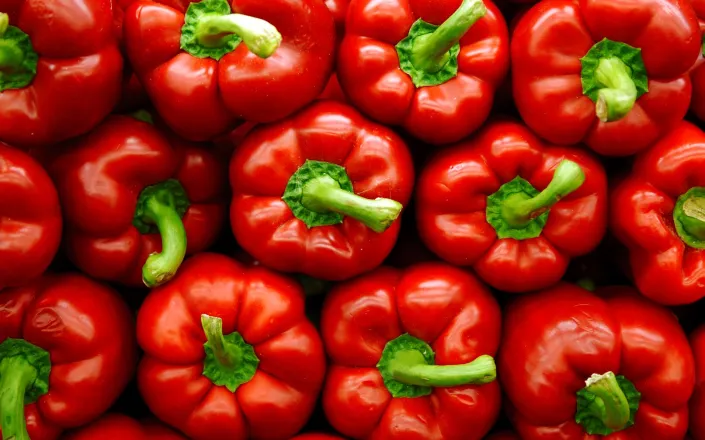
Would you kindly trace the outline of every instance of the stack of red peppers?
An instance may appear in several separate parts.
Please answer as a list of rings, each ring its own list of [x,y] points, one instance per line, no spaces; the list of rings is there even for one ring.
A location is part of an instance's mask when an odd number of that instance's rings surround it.
[[[705,440],[705,34],[705,1],[699,0],[121,0],[0,0],[0,372],[0,440],[518,440]]]

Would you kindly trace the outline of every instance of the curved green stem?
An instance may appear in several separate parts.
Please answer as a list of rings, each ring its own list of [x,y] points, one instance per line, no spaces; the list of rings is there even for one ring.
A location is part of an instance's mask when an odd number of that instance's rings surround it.
[[[0,425],[3,440],[30,440],[26,426],[24,410],[26,391],[38,377],[37,369],[22,357],[12,357],[0,360]]]
[[[338,182],[328,176],[322,176],[310,180],[303,187],[302,192],[301,203],[305,208],[315,212],[336,212],[360,221],[374,231],[380,233],[388,229],[401,213],[402,205],[394,200],[383,198],[367,199],[341,188]]]
[[[626,116],[633,107],[637,98],[637,90],[629,68],[619,57],[601,58],[595,72],[595,80],[604,86],[598,92],[596,104],[596,114],[599,119],[604,122],[616,121]]]
[[[432,73],[439,72],[447,62],[450,56],[449,51],[465,35],[475,22],[482,18],[486,14],[487,10],[482,0],[463,0],[461,6],[444,22],[432,33],[419,36],[414,41],[411,58],[412,63],[417,69]]]
[[[143,218],[150,221],[157,226],[161,236],[162,252],[152,254],[147,258],[142,271],[143,281],[147,287],[154,287],[169,281],[176,273],[186,255],[187,239],[185,228],[179,214],[173,205],[162,202],[159,197],[155,196],[145,201],[144,205]]]
[[[594,374],[587,380],[585,389],[597,396],[591,403],[588,409],[591,414],[596,418],[602,421],[605,427],[611,430],[616,431],[623,429],[630,420],[630,412],[629,403],[625,394],[619,385],[613,372],[608,372],[604,374]]]
[[[493,358],[488,355],[483,355],[468,363],[459,365],[428,365],[422,353],[417,350],[402,350],[395,353],[394,357],[389,363],[389,371],[395,380],[404,384],[434,387],[449,387],[473,384],[485,384],[494,381],[496,377],[496,366]]]
[[[228,343],[224,337],[221,318],[202,314],[201,319],[202,328],[215,358],[222,367],[233,370],[239,366],[242,360],[242,352],[236,345]]]
[[[196,29],[196,39],[203,47],[220,47],[224,45],[224,37],[235,34],[240,37],[251,52],[262,58],[266,58],[272,55],[281,44],[282,36],[273,25],[266,21],[258,18],[240,14],[230,14],[228,15],[205,15],[198,22]]]
[[[523,194],[519,193],[507,198],[502,205],[502,216],[510,226],[520,228],[526,225],[534,218],[548,210],[560,200],[567,195],[578,189],[583,183],[585,179],[585,175],[580,166],[575,162],[568,160],[563,160],[556,169],[552,180],[546,188],[533,198],[526,198]]]

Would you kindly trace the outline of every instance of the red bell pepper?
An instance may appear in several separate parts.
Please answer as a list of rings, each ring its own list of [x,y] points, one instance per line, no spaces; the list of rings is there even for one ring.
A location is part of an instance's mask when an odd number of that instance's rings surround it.
[[[581,149],[547,146],[522,125],[514,122],[498,121],[489,124],[473,138],[454,147],[443,151],[430,161],[419,177],[417,193],[417,219],[420,236],[427,246],[441,258],[455,265],[472,266],[480,277],[495,288],[510,292],[523,292],[549,287],[561,279],[572,257],[585,254],[597,247],[605,232],[607,220],[607,186],[605,172],[599,163]]]
[[[0,291],[0,421],[1,437],[6,440],[55,440],[62,430],[86,424],[107,410],[117,398],[132,377],[136,360],[136,349],[132,317],[127,307],[114,290],[76,273],[61,275],[47,275],[23,287]]]
[[[499,306],[486,287],[468,272],[440,263],[424,263],[402,271],[385,267],[337,286],[326,297],[322,313],[321,330],[326,350],[331,362],[322,397],[324,410],[332,426],[346,436],[358,439],[391,440],[455,439],[471,440],[480,439],[492,428],[500,409],[500,389],[495,377],[494,355],[499,345],[501,322]]]
[[[346,35],[339,50],[337,71],[340,83],[348,98],[356,107],[372,118],[385,124],[402,126],[412,135],[430,144],[444,144],[458,141],[478,129],[487,118],[493,105],[494,95],[507,72],[509,59],[509,47],[507,26],[496,6],[489,0],[360,0],[350,4],[346,26]]]
[[[549,0],[540,2],[523,15],[513,33],[511,48],[513,83],[515,103],[525,122],[541,137],[558,144],[575,144],[583,142],[598,153],[611,156],[623,156],[633,154],[647,147],[670,130],[685,116],[690,102],[691,86],[688,71],[696,60],[700,47],[701,38],[695,13],[687,0],[647,0],[635,2],[615,2],[611,0]]]
[[[124,415],[118,414],[109,414],[102,417],[93,423],[64,436],[61,440],[186,440],[183,436],[161,424],[157,423],[153,423],[141,424],[137,421]]]
[[[403,141],[392,130],[367,120],[351,107],[331,101],[320,101],[287,120],[258,128],[249,135],[234,153],[230,167],[230,178],[233,194],[231,209],[231,224],[235,237],[243,249],[263,264],[280,271],[301,273],[326,280],[343,280],[370,270],[381,264],[394,245],[399,231],[398,215],[410,197],[414,180],[414,173],[410,155]]]
[[[317,98],[332,73],[335,47],[335,31],[332,16],[321,0],[267,0],[230,0],[207,0],[191,3],[186,2],[138,0],[127,9],[125,17],[126,44],[129,58],[159,113],[173,130],[184,137],[194,140],[208,140],[232,130],[241,119],[257,122],[271,122],[287,116]]]
[[[679,126],[662,138],[651,148],[637,158],[632,173],[613,190],[611,201],[611,228],[615,234],[629,249],[629,258],[635,283],[642,294],[659,303],[671,305],[692,303],[705,296],[705,274],[702,269],[705,262],[705,210],[705,174],[701,171],[705,165],[705,133],[690,123],[682,122]]]
[[[225,219],[226,211],[224,189],[226,185],[225,170],[216,157],[205,148],[167,136],[148,123],[128,116],[112,116],[55,161],[51,167],[66,216],[66,243],[69,255],[80,269],[93,277],[133,286],[144,284],[152,286],[168,281],[177,270],[185,255],[202,251],[214,242]]]
[[[673,440],[684,438],[688,425],[688,400],[694,388],[694,362],[687,338],[672,311],[642,299],[631,287],[600,288],[597,295],[570,284],[562,283],[546,291],[522,297],[510,305],[504,316],[503,340],[499,355],[498,373],[508,400],[510,417],[521,438],[526,440],[553,439]]]
[[[33,158],[19,150],[0,143],[0,197],[4,209],[0,225],[0,288],[22,285],[39,276],[47,269],[58,249],[61,240],[62,220],[58,196],[55,187],[47,173]]]
[[[138,341],[145,353],[138,370],[138,383],[141,394],[152,412],[161,420],[177,428],[195,440],[263,438],[288,438],[297,433],[304,425],[312,412],[323,381],[326,365],[321,340],[315,328],[305,317],[303,291],[295,281],[260,267],[246,267],[223,255],[202,253],[186,261],[171,283],[153,290],[146,299],[139,312],[137,326]]]
[[[692,91],[692,97],[690,103],[690,108],[700,120],[705,120],[705,66],[705,47],[701,47],[701,52],[695,65],[691,71]],[[701,36],[705,36],[705,0],[690,0],[698,18],[699,27]]]
[[[344,440],[343,438],[335,435],[320,433],[309,433],[307,434],[302,434],[298,436],[292,438],[291,440]]]
[[[701,440],[705,439],[705,325],[700,325],[690,336],[691,347],[694,353],[695,367],[695,387],[694,392],[690,401],[690,411],[689,415],[690,421],[690,432],[695,440]]]
[[[111,25],[113,17],[111,0],[75,0],[68,3],[60,0],[0,0],[0,141],[23,147],[46,146],[87,132],[99,123],[114,107],[120,96],[123,61]]]

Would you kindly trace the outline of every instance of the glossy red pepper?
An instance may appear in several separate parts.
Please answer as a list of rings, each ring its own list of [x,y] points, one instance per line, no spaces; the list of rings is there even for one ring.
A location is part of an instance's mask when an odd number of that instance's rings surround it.
[[[705,264],[705,208],[705,175],[702,171],[705,166],[705,133],[690,123],[682,122],[679,126],[662,138],[651,148],[637,158],[631,174],[613,189],[611,200],[611,228],[616,236],[629,248],[629,258],[634,282],[642,294],[659,303],[671,305],[692,303],[705,296],[705,274],[702,269]]]
[[[691,86],[688,72],[698,56],[701,40],[696,15],[687,0],[646,0],[635,2],[615,2],[611,0],[550,0],[539,2],[522,16],[512,35],[511,53],[514,96],[516,105],[524,121],[541,137],[558,144],[575,144],[583,142],[598,153],[613,156],[630,155],[644,149],[670,130],[685,116],[690,102]]]
[[[265,438],[287,438],[293,436],[303,427],[313,410],[324,377],[326,364],[321,340],[314,326],[307,320],[304,310],[304,295],[300,286],[293,280],[260,267],[246,267],[223,255],[203,253],[188,259],[172,282],[151,292],[139,310],[137,326],[138,342],[145,352],[138,371],[139,389],[150,410],[161,420],[177,428],[195,440]]]
[[[490,0],[361,0],[351,3],[348,12],[345,37],[339,50],[337,69],[339,81],[349,100],[366,115],[384,124],[402,126],[415,137],[432,144],[444,144],[458,141],[479,128],[489,115],[496,91],[507,72],[509,59],[509,46],[507,28],[500,12]]]
[[[332,426],[344,435],[357,439],[392,440],[479,440],[492,428],[500,409],[500,389],[495,377],[494,355],[499,345],[501,322],[499,306],[486,287],[468,272],[440,263],[425,263],[402,270],[383,268],[336,286],[327,296],[323,307],[321,331],[331,364],[322,396],[324,410]]]
[[[703,67],[705,64],[705,47],[701,47],[701,52],[692,70],[690,75],[692,83],[692,97],[690,103],[690,108],[700,120],[705,120],[705,67]],[[705,0],[689,0],[697,15],[701,38],[705,35]]]
[[[20,286],[39,276],[47,269],[58,249],[61,240],[62,230],[61,208],[55,187],[45,170],[31,157],[19,150],[0,143],[0,198],[2,202],[2,218],[0,225],[0,289],[10,286]]]
[[[577,148],[547,146],[521,124],[507,121],[497,121],[489,124],[473,138],[443,151],[430,161],[421,173],[418,184],[416,208],[419,233],[426,245],[441,258],[455,265],[472,266],[480,277],[494,287],[509,292],[523,292],[549,287],[561,279],[572,257],[585,254],[597,247],[605,232],[607,220],[607,183],[603,167],[586,152]]]
[[[143,424],[127,416],[119,414],[109,414],[86,426],[81,428],[62,437],[62,440],[186,440],[186,438],[165,426],[158,423],[147,423]]]
[[[690,432],[694,440],[705,440],[705,325],[700,325],[690,336],[690,341],[694,356],[695,364],[695,388],[690,401],[690,411],[689,415],[690,423]]]
[[[114,107],[120,96],[123,62],[111,24],[113,19],[111,0],[77,0],[69,2],[58,0],[0,0],[0,114],[0,140],[21,147],[47,146],[84,133],[96,126]]]
[[[0,294],[0,427],[3,440],[55,440],[63,429],[77,427],[95,419],[109,408],[132,377],[136,360],[136,348],[132,317],[127,307],[114,290],[77,273],[60,275],[47,275],[23,287],[3,290]]]
[[[167,124],[178,134],[191,140],[208,140],[232,130],[243,119],[254,122],[271,122],[287,116],[314,100],[323,90],[333,70],[335,43],[335,29],[331,14],[321,0],[271,0],[264,2],[256,0],[208,0],[191,3],[186,2],[138,0],[126,10],[125,23],[127,51],[133,66],[156,108]]]
[[[673,313],[667,309],[640,298],[634,289],[627,287],[615,287],[598,290],[597,295],[570,284],[562,283],[548,290],[522,297],[510,305],[504,315],[503,340],[499,353],[498,374],[508,399],[509,415],[519,435],[526,440],[551,439],[670,440],[684,439],[688,426],[688,401],[694,386],[694,362],[687,338]]]
[[[216,157],[203,146],[191,144],[160,132],[150,124],[128,116],[112,116],[87,136],[77,141],[73,147],[54,162],[51,167],[66,216],[66,245],[70,257],[82,271],[94,277],[132,286],[153,286],[167,281],[174,275],[185,256],[204,250],[214,242],[225,219],[226,212],[224,188],[226,184],[225,170]]]
[[[398,215],[410,197],[414,180],[414,172],[410,156],[405,144],[392,130],[367,120],[351,107],[331,101],[323,101],[312,105],[289,119],[258,128],[249,135],[234,153],[230,167],[230,180],[233,193],[231,208],[231,224],[235,237],[244,250],[265,265],[280,271],[301,273],[328,280],[346,279],[377,267],[391,251],[399,231]]]

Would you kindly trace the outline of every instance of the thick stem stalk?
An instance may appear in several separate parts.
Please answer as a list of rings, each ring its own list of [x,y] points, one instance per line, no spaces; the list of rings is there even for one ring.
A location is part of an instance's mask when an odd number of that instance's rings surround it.
[[[458,365],[428,365],[419,351],[413,350],[398,351],[389,365],[390,371],[396,381],[409,385],[415,385],[433,387],[449,387],[473,384],[485,384],[494,381],[496,377],[496,368],[494,360],[491,356],[483,355],[469,363]]]
[[[152,197],[145,205],[144,217],[154,223],[157,227],[161,236],[162,252],[150,254],[144,265],[142,273],[144,283],[149,287],[157,286],[168,281],[175,275],[185,256],[187,247],[187,238],[185,229],[180,216],[173,206],[163,203],[156,197]]]
[[[281,44],[282,36],[273,25],[266,21],[258,18],[240,14],[231,14],[227,15],[205,15],[198,23],[196,31],[197,40],[203,47],[223,47],[223,37],[234,34],[239,36],[251,52],[262,58],[266,58],[272,55]]]
[[[633,107],[637,98],[637,90],[631,75],[629,67],[620,59],[616,57],[607,58],[601,59],[595,72],[595,79],[601,84],[605,86],[598,91],[598,98],[596,104],[596,114],[602,122],[607,122],[616,121],[627,115]]]
[[[37,377],[37,370],[24,359],[21,357],[5,358],[0,363],[0,426],[3,440],[30,440],[26,426],[24,410],[24,401],[27,388],[30,387]]]
[[[586,389],[598,397],[590,404],[590,412],[596,417],[602,421],[607,428],[616,431],[623,429],[630,420],[630,412],[629,403],[624,393],[619,385],[613,372],[608,372],[604,374],[593,374],[586,382]]]

